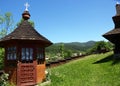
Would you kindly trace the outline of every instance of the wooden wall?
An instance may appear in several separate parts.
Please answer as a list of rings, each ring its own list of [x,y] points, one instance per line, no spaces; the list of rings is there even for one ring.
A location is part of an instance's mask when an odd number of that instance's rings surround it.
[[[42,82],[45,78],[45,71],[46,67],[45,66],[45,62],[44,64],[40,64],[36,66],[36,70],[37,74],[36,72],[37,79],[37,83],[38,83]]]

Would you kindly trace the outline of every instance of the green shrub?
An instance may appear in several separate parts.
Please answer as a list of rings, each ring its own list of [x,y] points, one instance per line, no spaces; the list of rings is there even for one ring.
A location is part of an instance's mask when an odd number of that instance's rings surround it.
[[[72,51],[70,50],[68,50],[64,52],[64,58],[68,58],[72,57]]]
[[[0,70],[3,69],[4,63],[4,49],[2,48],[0,48]]]
[[[9,75],[5,73],[1,75],[0,80],[0,86],[10,86],[8,81],[8,77]]]

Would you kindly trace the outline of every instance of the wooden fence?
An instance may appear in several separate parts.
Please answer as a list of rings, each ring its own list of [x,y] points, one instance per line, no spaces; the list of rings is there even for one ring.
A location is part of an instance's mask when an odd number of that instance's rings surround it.
[[[48,68],[51,67],[55,67],[69,62],[73,60],[76,60],[84,57],[88,55],[82,55],[80,56],[76,56],[64,59],[65,60],[61,60],[50,62],[46,63],[46,67]]]

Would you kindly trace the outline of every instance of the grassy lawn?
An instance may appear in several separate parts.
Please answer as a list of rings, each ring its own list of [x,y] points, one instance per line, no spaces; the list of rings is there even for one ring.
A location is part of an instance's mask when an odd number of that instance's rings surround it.
[[[77,60],[71,62],[57,67],[53,68],[50,69],[51,73],[51,85],[49,86],[120,86],[120,64],[117,62],[113,62],[112,58],[111,60],[112,54],[112,52],[108,52],[110,53],[102,54],[98,54],[87,56],[84,58]]]

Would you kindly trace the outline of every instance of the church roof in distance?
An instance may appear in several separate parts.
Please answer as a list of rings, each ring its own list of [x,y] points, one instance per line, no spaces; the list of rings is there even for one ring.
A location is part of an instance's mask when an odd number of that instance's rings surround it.
[[[103,33],[103,37],[104,37],[110,41],[113,42],[117,41],[114,39],[118,39],[120,36],[120,4],[118,2],[116,5],[116,15],[112,17],[113,21],[115,25],[114,29],[104,34]]]

